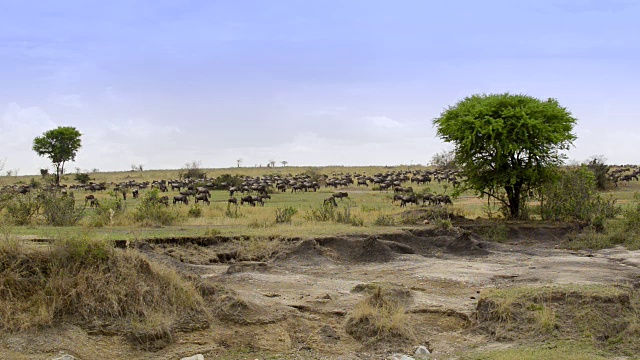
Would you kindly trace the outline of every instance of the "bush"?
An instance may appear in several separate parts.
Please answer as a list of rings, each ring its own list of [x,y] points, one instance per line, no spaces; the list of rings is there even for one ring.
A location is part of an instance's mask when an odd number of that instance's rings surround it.
[[[111,199],[102,199],[95,208],[94,216],[91,225],[93,226],[100,227],[108,225],[114,225],[117,219],[122,216],[125,212],[125,205],[123,201],[117,196],[117,193],[110,193]]]
[[[140,203],[133,213],[133,219],[138,223],[149,226],[167,225],[171,225],[177,222],[180,217],[176,211],[167,207],[159,201],[159,193],[158,189],[152,189],[145,194]]]
[[[374,225],[379,226],[394,226],[396,225],[394,217],[391,215],[380,214],[374,221]]]
[[[542,218],[559,221],[582,221],[591,222],[595,219],[602,218],[610,218],[615,216],[620,213],[620,208],[615,205],[615,200],[611,199],[605,200],[596,192],[596,186],[595,175],[585,166],[581,166],[564,170],[559,170],[555,179],[545,184],[541,191],[541,203],[540,208]]]
[[[11,224],[16,225],[30,225],[40,210],[40,202],[36,195],[29,193],[24,195],[7,195],[2,201],[2,207],[6,210],[4,215]]]
[[[202,217],[203,213],[203,211],[201,207],[197,204],[195,204],[189,208],[187,213],[189,217],[196,218]]]
[[[220,190],[227,190],[230,185],[236,187],[241,186],[243,181],[241,176],[237,175],[226,174],[222,174],[211,181],[215,189]],[[223,184],[227,184],[224,187]]]
[[[201,162],[197,161],[193,161],[184,165],[186,166],[180,170],[179,175],[180,179],[202,179],[206,178],[206,172],[201,169]]]
[[[56,226],[71,226],[76,224],[83,217],[84,213],[85,207],[80,208],[75,206],[75,200],[72,195],[63,194],[56,191],[43,191],[37,195],[41,202],[42,215],[46,224]]]
[[[303,217],[309,221],[332,221],[335,219],[336,215],[335,216],[336,211],[335,207],[329,203],[324,203],[324,204],[315,208],[311,208]]]
[[[281,208],[277,208],[276,211],[276,218],[275,222],[278,223],[291,223],[291,220],[293,216],[297,213],[297,209],[294,208],[290,206],[289,207]]]
[[[81,184],[85,185],[90,181],[91,181],[90,175],[87,173],[76,173],[74,177],[76,181],[80,183]]]

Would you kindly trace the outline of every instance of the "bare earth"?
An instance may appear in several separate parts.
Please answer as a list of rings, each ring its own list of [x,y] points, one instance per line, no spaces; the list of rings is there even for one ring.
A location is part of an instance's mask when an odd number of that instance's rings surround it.
[[[226,318],[215,320],[210,329],[189,333],[178,333],[172,344],[156,352],[138,350],[118,335],[90,335],[78,327],[57,328],[35,333],[0,337],[0,359],[52,359],[64,352],[82,359],[175,359],[200,353],[207,359],[252,359],[261,358],[312,359],[383,359],[393,352],[413,354],[415,345],[426,345],[433,350],[433,359],[449,359],[462,352],[507,346],[474,329],[474,312],[479,291],[486,288],[519,285],[576,284],[640,284],[640,252],[617,248],[595,252],[563,250],[561,246],[564,229],[522,229],[511,236],[508,243],[485,242],[477,236],[455,229],[448,232],[441,232],[426,227],[407,229],[404,235],[381,235],[375,238],[352,237],[303,240],[292,243],[286,253],[264,263],[233,261],[213,263],[209,260],[230,249],[229,242],[205,247],[194,245],[156,244],[142,248],[151,257],[176,267],[183,273],[199,276],[206,281],[220,284],[244,304],[225,313]],[[409,294],[408,308],[409,321],[419,341],[414,344],[362,344],[346,333],[344,324],[347,315],[366,294],[360,289],[374,283]]]

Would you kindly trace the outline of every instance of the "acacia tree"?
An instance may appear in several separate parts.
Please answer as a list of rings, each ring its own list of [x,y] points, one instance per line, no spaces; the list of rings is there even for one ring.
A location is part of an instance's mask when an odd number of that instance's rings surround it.
[[[576,137],[572,132],[576,120],[567,109],[561,106],[555,98],[543,101],[527,95],[505,94],[474,95],[466,98],[443,111],[439,117],[433,120],[438,136],[445,141],[454,144],[455,160],[467,177],[466,188],[474,190],[480,194],[497,200],[507,208],[511,217],[516,218],[520,216],[521,205],[531,189],[537,189],[551,176],[552,170],[562,163],[565,157],[560,151],[569,149]]]
[[[77,151],[81,146],[81,142],[80,138],[82,134],[74,127],[60,127],[47,131],[42,136],[34,138],[33,149],[38,155],[48,157],[52,162],[56,170],[56,178],[55,176],[56,185],[59,185],[60,177],[64,172],[64,166],[67,161],[74,161]]]

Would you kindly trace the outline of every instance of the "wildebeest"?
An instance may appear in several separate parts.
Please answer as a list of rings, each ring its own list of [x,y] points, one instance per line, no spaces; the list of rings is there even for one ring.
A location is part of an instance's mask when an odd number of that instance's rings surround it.
[[[341,199],[348,197],[348,193],[346,192],[339,192],[332,194],[333,199],[334,198]]]
[[[187,205],[188,205],[188,196],[186,195],[177,195],[173,197],[173,203],[174,205],[179,202],[184,204]]]
[[[165,196],[158,198],[158,203],[163,204],[166,206],[170,205],[169,204],[169,197],[165,195]]]
[[[232,197],[228,199],[228,203],[231,204],[238,205],[237,199],[233,197]]]
[[[418,199],[416,195],[413,194],[408,196],[404,196],[401,198],[401,202],[400,206],[402,207],[405,207],[407,203],[412,203],[418,205]]]
[[[202,201],[208,205],[210,205],[210,203],[209,198],[207,194],[199,194],[195,196],[195,201],[196,205],[199,201]]]
[[[95,207],[99,206],[99,202],[97,198],[93,198],[89,200],[89,203],[90,207]]]
[[[245,202],[251,204],[249,205],[255,206],[255,204],[254,200],[252,196],[248,195],[249,196],[241,197],[241,205],[244,205]]]
[[[324,199],[323,204],[324,205],[330,204],[336,207],[338,206],[336,201],[335,198],[336,197],[331,197]]]
[[[85,196],[85,206],[87,203],[88,202],[96,199],[94,195],[92,194],[90,194]]]
[[[139,196],[139,190],[137,189],[133,189],[132,191],[132,195],[134,199],[138,198]]]

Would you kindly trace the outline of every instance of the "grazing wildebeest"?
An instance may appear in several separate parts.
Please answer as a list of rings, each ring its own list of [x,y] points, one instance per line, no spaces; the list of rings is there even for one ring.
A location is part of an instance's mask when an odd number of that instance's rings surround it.
[[[403,196],[404,195],[397,194],[393,196],[392,203],[396,203],[394,202],[397,201],[402,200]]]
[[[182,187],[182,185],[177,183],[171,183],[170,186],[171,186],[171,190],[176,190],[176,188],[179,192],[180,191]]]
[[[348,197],[348,193],[346,192],[339,192],[332,194],[333,199],[334,198],[341,199]]]
[[[86,206],[87,202],[91,201],[95,199],[95,196],[92,194],[90,194],[85,196],[85,204]]]
[[[230,194],[228,195],[231,197],[233,197],[234,193],[240,190],[236,187],[230,187],[229,190]]]
[[[438,195],[437,197],[436,195],[436,200],[437,204],[447,204],[452,205],[452,201],[449,195]]]
[[[255,207],[255,204],[261,204],[259,205],[264,206],[264,202],[262,197],[260,196],[252,196],[253,202]]]
[[[336,201],[334,197],[332,197],[324,199],[323,204],[324,205],[330,204],[336,207],[338,206]]]
[[[255,206],[255,203],[252,196],[248,195],[249,196],[241,197],[241,205],[244,205],[245,202],[251,204],[249,205]]]
[[[165,195],[165,196],[160,197],[158,200],[159,203],[164,205],[167,206],[169,205],[169,197]]]
[[[208,205],[210,205],[210,203],[209,198],[207,194],[199,194],[195,196],[195,201],[196,205],[199,201],[202,201]]]
[[[400,206],[405,208],[407,203],[412,203],[418,205],[418,200],[416,195],[413,194],[408,196],[404,196],[401,198],[401,202]]]
[[[359,186],[363,185],[367,187],[368,187],[367,180],[363,178],[359,179],[358,178],[357,185],[358,186]]]
[[[95,207],[99,206],[99,202],[97,198],[93,198],[89,200],[89,203],[90,207]]]
[[[139,190],[137,189],[133,189],[132,191],[132,195],[134,199],[137,199],[139,196]]]
[[[228,200],[228,203],[231,204],[238,205],[237,199],[232,197],[233,198],[229,198]]]
[[[195,194],[196,193],[192,190],[188,190],[184,191],[180,191],[180,195],[186,196],[186,197],[190,196],[194,196]]]
[[[178,202],[182,203],[186,205],[188,205],[188,196],[186,195],[178,195],[173,197],[173,203],[174,205]]]

